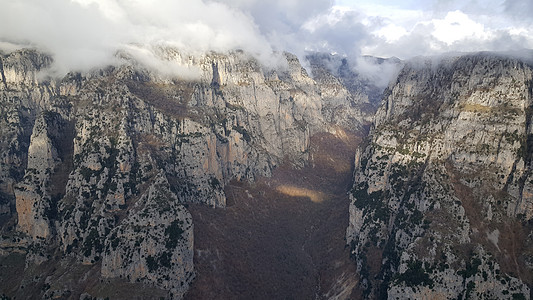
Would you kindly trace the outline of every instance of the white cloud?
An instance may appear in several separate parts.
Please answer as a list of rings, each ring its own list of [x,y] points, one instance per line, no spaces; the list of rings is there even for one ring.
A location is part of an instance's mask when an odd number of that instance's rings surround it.
[[[242,49],[267,62],[272,52],[271,45],[264,36],[260,34],[257,26],[249,15],[221,3],[196,0],[180,1],[160,0],[155,4],[151,1],[89,0],[51,0],[47,1],[33,0],[0,0],[0,18],[3,24],[0,28],[0,41],[14,43],[31,43],[52,53],[56,61],[56,66],[61,73],[70,70],[85,70],[113,62],[113,56],[116,51],[130,44],[175,46],[185,52],[200,53],[207,51],[216,51],[223,52],[236,49]]]
[[[373,32],[373,34],[383,38],[384,39],[388,42],[393,42],[397,41],[403,37],[404,36],[408,34],[408,32],[404,27],[393,24],[389,24]]]
[[[466,1],[462,0],[431,0],[427,1],[401,0],[392,2],[385,0],[306,0],[152,0],[0,0],[0,47],[6,51],[20,45],[34,44],[55,54],[57,68],[61,71],[80,70],[113,62],[114,53],[131,45],[140,45],[146,49],[151,49],[148,45],[168,45],[192,54],[208,51],[224,52],[240,48],[256,56],[265,64],[272,64],[272,51],[290,51],[302,58],[307,50],[332,52],[356,57],[362,54],[407,58],[419,55],[428,55],[451,51],[505,50],[523,47],[533,47],[533,16],[529,13],[533,8],[531,1],[509,0]]]
[[[485,30],[484,25],[476,22],[469,18],[467,15],[460,11],[449,12],[444,19],[440,19],[432,20],[432,24],[436,28],[432,34],[436,39],[450,45],[458,41],[470,38],[486,40],[491,38],[491,34]]]

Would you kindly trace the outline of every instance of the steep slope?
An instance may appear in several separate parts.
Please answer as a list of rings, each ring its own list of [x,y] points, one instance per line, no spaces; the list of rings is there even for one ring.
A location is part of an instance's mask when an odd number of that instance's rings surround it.
[[[119,53],[123,64],[85,74],[71,73],[60,80],[47,75],[53,59],[37,51],[26,49],[0,56],[1,83],[0,88],[1,114],[0,153],[0,219],[2,227],[0,281],[6,282],[0,291],[8,296],[78,298],[81,294],[102,297],[123,298],[135,293],[160,297],[181,298],[194,278],[193,255],[194,250],[193,219],[184,203],[197,203],[215,207],[226,207],[226,185],[232,180],[252,182],[263,176],[271,176],[273,170],[283,162],[300,168],[308,164],[311,137],[320,132],[339,132],[340,127],[361,128],[366,121],[357,105],[346,105],[352,94],[341,85],[336,92],[323,98],[320,85],[309,77],[293,55],[285,54],[278,69],[267,69],[242,52],[223,55],[213,53],[199,57],[185,57],[173,49],[159,49],[160,58],[190,71],[187,79],[172,77],[164,72],[145,68],[126,53]],[[342,105],[336,110],[355,117],[330,119],[324,106],[329,100]],[[13,278],[9,276],[11,268],[24,265],[24,272]]]
[[[385,94],[384,102],[376,114],[370,136],[357,152],[350,208],[350,224],[347,231],[347,239],[361,275],[361,286],[367,298],[416,299],[487,299],[529,299],[533,272],[533,234],[531,223],[533,216],[531,149],[531,120],[533,67],[524,60],[486,53],[435,60],[418,59],[407,64]]]

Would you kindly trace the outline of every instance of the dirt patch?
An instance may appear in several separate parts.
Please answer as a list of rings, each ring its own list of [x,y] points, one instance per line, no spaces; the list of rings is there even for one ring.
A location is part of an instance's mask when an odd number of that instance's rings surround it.
[[[533,276],[527,267],[526,256],[531,256],[531,241],[528,237],[528,232],[531,232],[531,225],[527,226],[516,220],[509,220],[503,224],[499,224],[499,233],[498,245],[501,251],[497,252],[498,261],[503,272],[512,276],[517,277],[530,284],[533,282]]]
[[[9,295],[13,295],[19,288],[24,275],[24,273],[20,271],[25,269],[25,254],[15,252],[6,256],[0,256],[0,280],[2,287],[0,291],[0,295],[2,294]]]

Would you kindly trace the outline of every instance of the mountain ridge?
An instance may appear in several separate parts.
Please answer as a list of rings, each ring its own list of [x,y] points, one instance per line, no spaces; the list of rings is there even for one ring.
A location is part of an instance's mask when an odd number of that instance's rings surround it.
[[[531,241],[530,215],[531,203],[527,191],[531,152],[529,148],[532,67],[521,60],[485,53],[450,58],[437,62],[430,60],[407,63],[396,80],[384,94],[384,101],[374,117],[374,123],[367,141],[357,152],[354,185],[351,192],[350,221],[346,236],[363,277],[362,286],[368,297],[408,298],[433,297],[451,298],[455,297],[496,298],[530,297],[531,271],[529,245]]]

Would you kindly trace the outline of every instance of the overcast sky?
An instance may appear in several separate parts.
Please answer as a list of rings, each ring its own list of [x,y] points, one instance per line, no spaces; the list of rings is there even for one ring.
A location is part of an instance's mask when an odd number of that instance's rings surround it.
[[[371,55],[386,57],[394,56],[404,59],[420,55],[432,55],[451,51],[512,50],[533,47],[533,1],[503,0],[468,1],[442,0],[417,1],[413,0],[390,1],[376,0],[187,0],[0,0],[0,47],[7,50],[15,44],[29,44],[41,47],[54,54],[58,65],[68,69],[83,70],[95,65],[109,63],[117,49],[136,49],[151,45],[170,45],[188,52],[223,51],[242,49],[254,54],[266,63],[271,51],[290,51],[302,57],[305,51],[322,51],[350,56]]]

